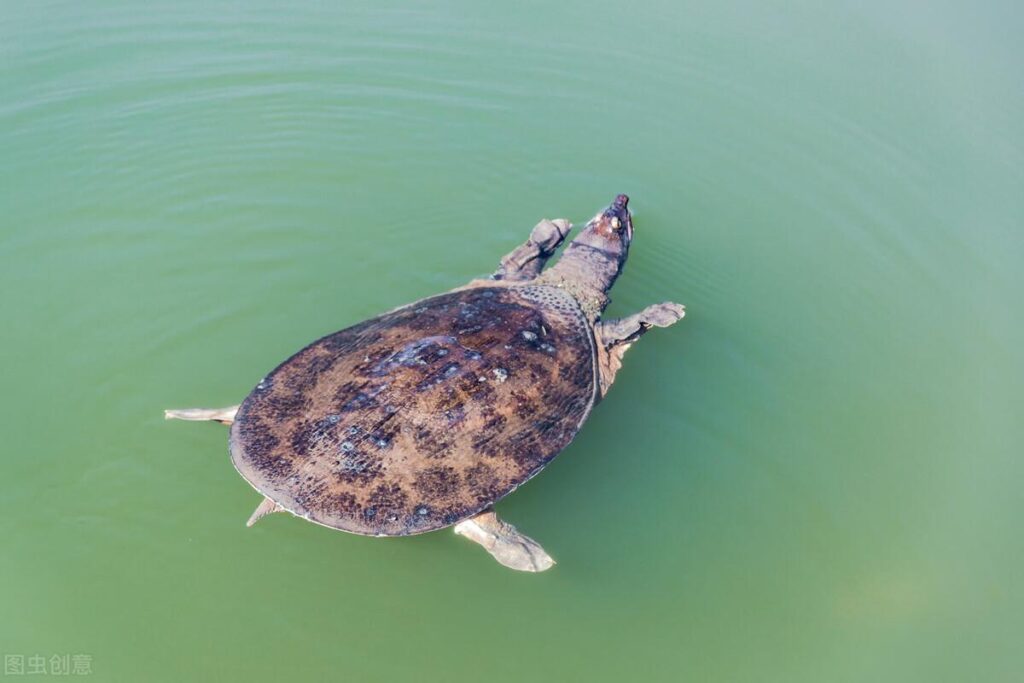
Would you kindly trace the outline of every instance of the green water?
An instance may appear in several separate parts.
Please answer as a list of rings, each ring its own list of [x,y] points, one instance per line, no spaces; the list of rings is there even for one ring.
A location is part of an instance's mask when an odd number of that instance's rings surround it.
[[[0,1],[0,379],[0,652],[17,657],[84,654],[96,681],[498,681],[1003,682],[1024,677],[1023,315],[1024,203],[1024,13],[1015,2],[490,3],[26,2]],[[544,544],[560,564],[544,575],[513,574],[449,530],[407,539],[362,539],[278,515],[245,529],[258,497],[230,466],[220,425],[163,422],[162,408],[236,404],[275,363],[318,336],[488,272],[544,216],[584,221],[620,191],[632,195],[637,237],[609,314],[621,315],[666,298],[687,304],[686,321],[645,337],[579,437],[542,475],[499,505],[501,514]]]

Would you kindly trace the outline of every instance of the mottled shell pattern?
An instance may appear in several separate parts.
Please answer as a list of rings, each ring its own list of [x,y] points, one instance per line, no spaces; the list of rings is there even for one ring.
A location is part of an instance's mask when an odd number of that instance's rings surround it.
[[[292,513],[330,527],[367,535],[408,535],[445,527],[478,513],[536,474],[575,437],[597,396],[595,337],[576,300],[560,288],[532,283],[474,285],[429,298],[331,334],[302,349],[263,379],[241,405],[231,430],[230,447],[233,465],[256,489]]]

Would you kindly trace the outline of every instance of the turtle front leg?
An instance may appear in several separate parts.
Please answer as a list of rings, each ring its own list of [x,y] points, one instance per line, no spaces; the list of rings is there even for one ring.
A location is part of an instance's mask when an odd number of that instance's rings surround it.
[[[225,408],[215,409],[196,408],[184,409],[173,409],[165,410],[165,419],[176,419],[192,421],[216,421],[226,425],[231,425],[239,408],[239,404]]]
[[[543,219],[533,229],[528,241],[502,258],[499,267],[491,277],[495,280],[510,280],[519,281],[532,279],[538,276],[549,258],[551,257],[568,234],[572,226],[567,219]]]
[[[685,314],[685,306],[670,301],[649,306],[642,311],[624,318],[598,322],[595,327],[595,336],[599,342],[598,356],[602,397],[606,394],[622,364],[622,359],[626,351],[644,334],[653,327],[668,327],[682,319]]]
[[[513,526],[498,518],[493,509],[489,509],[457,524],[454,528],[455,533],[463,536],[479,544],[502,565],[519,571],[536,572],[546,571],[556,563],[539,544],[527,536],[521,533]]]

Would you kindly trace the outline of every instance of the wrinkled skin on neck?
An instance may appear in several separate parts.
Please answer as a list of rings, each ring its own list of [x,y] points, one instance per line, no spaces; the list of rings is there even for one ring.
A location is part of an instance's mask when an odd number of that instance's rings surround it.
[[[624,267],[633,233],[633,227],[630,213],[627,207],[629,198],[621,193],[610,206],[592,218],[566,248],[557,264],[541,276],[540,280],[566,289],[578,300],[584,311],[592,320],[596,320],[610,301],[607,294]]]

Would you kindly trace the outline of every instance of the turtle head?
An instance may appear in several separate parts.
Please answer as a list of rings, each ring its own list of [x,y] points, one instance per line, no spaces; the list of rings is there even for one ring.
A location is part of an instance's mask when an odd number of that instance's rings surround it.
[[[624,265],[633,236],[632,216],[628,208],[629,196],[620,193],[609,206],[596,214],[567,246],[558,264],[551,269],[553,279],[558,280],[583,293],[590,291],[603,294],[610,290]]]
[[[586,225],[573,241],[572,244],[586,245],[621,257],[621,261],[625,260],[629,245],[633,235],[633,227],[631,215],[628,209],[629,196],[622,194],[618,194],[613,202],[606,208],[596,214]]]

